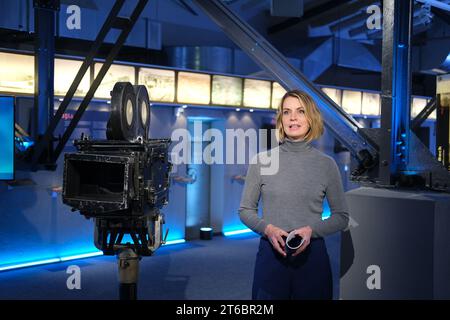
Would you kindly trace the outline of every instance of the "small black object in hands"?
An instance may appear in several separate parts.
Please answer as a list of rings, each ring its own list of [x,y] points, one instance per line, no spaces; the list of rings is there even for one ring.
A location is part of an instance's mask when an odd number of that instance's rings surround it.
[[[299,247],[303,244],[304,240],[302,237],[292,231],[288,236],[285,241],[286,243],[285,247],[285,251],[287,255],[291,255],[296,252]]]

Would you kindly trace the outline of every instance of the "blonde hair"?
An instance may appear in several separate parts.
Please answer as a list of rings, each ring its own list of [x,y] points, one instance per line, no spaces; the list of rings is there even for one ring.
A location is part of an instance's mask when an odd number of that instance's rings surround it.
[[[277,137],[279,142],[283,142],[286,137],[283,126],[282,122],[283,108],[284,101],[289,97],[294,97],[298,99],[300,103],[305,109],[305,115],[310,128],[304,138],[308,142],[321,137],[324,131],[323,123],[323,119],[319,110],[317,106],[311,97],[306,93],[299,90],[294,90],[287,92],[282,98],[278,110],[276,121]]]

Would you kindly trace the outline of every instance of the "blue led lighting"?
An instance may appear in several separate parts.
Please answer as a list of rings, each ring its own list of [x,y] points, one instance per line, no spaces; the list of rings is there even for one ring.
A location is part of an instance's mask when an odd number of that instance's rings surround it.
[[[91,252],[72,255],[54,258],[39,260],[16,264],[0,266],[0,272],[5,271],[30,267],[36,266],[56,263],[74,260],[92,257],[98,256],[102,256],[104,252],[98,251],[94,251],[96,252]],[[169,245],[181,243],[185,243],[185,239],[178,239],[176,240],[168,241],[163,245]]]
[[[230,236],[240,234],[250,233],[253,232],[251,229],[245,228],[247,229],[244,229],[232,231],[223,232],[224,236]]]
[[[189,115],[188,120],[193,122],[196,121],[211,121],[216,120],[216,119],[212,117],[202,116],[190,116]]]
[[[402,174],[407,175],[418,175],[418,171],[402,171]]]
[[[0,180],[12,180],[14,177],[14,97],[0,96],[0,149]]]
[[[88,253],[76,255],[71,256],[63,257],[60,259],[63,263],[63,261],[68,261],[78,259],[86,258],[90,257],[99,256],[103,255],[103,252],[99,251],[97,252]]]
[[[169,245],[183,243],[187,242],[184,240],[186,239],[177,239],[179,240],[174,240],[168,241],[163,245]]]
[[[60,262],[60,259],[49,259],[45,260],[35,261],[32,262],[19,264],[7,266],[5,267],[0,267],[0,272],[9,270],[23,268],[33,266],[35,266]]]
[[[23,141],[22,143],[25,148],[27,149],[35,144],[34,143],[33,141]]]
[[[23,268],[42,265],[56,263],[60,262],[73,260],[77,259],[90,257],[102,255],[103,253],[99,251],[96,252],[86,253],[70,256],[60,257],[42,260],[38,260],[24,263],[17,264],[0,267],[0,272],[10,270]]]
[[[323,209],[322,216],[322,220],[324,220],[328,219],[331,215],[331,211],[329,207],[328,201],[326,198],[323,202]]]

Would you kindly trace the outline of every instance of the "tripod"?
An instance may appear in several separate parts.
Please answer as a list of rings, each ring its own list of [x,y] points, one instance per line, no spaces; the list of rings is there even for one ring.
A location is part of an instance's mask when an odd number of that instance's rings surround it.
[[[137,286],[139,274],[139,263],[141,258],[133,249],[129,248],[125,248],[120,250],[117,256],[118,261],[119,281],[119,296],[120,300],[137,300]]]

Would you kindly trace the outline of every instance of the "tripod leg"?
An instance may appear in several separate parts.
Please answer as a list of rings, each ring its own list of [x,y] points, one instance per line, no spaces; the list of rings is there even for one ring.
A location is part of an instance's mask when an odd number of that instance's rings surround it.
[[[119,278],[120,288],[119,286],[120,300],[137,300],[137,286],[139,271],[139,263],[140,257],[130,248],[125,248],[119,252],[118,256]]]

